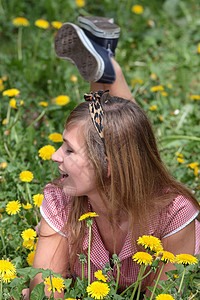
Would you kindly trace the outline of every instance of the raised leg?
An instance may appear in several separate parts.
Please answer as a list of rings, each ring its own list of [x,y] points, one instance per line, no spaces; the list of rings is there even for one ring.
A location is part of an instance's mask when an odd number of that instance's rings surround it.
[[[115,96],[127,99],[135,102],[135,100],[129,88],[121,68],[114,58],[113,57],[111,58],[116,74],[116,79],[112,84],[108,84],[102,83],[91,82],[90,89],[92,91],[104,90],[109,90],[111,96]]]

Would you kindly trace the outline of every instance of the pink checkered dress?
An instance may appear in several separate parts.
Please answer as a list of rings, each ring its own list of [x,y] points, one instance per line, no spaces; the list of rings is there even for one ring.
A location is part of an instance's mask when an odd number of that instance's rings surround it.
[[[153,235],[161,239],[161,240],[177,232],[185,227],[197,217],[198,213],[197,209],[194,206],[189,200],[182,196],[178,196],[172,201],[173,202],[155,216],[153,216],[150,223],[149,232],[145,233],[148,235]],[[65,235],[61,230],[67,221],[70,210],[70,204],[64,209],[65,205],[69,202],[70,197],[65,195],[59,188],[49,187],[44,190],[44,198],[40,208],[41,214],[46,221],[54,230],[62,235]],[[131,235],[130,232],[128,233],[121,251],[118,255],[120,259],[120,276],[119,285],[127,286],[136,281],[139,270],[139,265],[132,260],[132,255],[137,252],[136,245],[131,243]],[[101,270],[109,260],[109,253],[105,248],[100,235],[94,217],[92,228],[91,264],[91,279],[95,281],[94,274],[97,270]],[[195,254],[200,253],[200,223],[195,219],[196,242],[195,249]],[[77,276],[81,277],[81,266],[77,258],[75,265],[75,272]],[[88,242],[88,232],[84,239],[83,245],[83,249],[87,254]],[[116,280],[117,273],[116,266],[114,266],[113,275]],[[85,264],[84,274],[87,276],[87,265]],[[147,282],[143,281],[143,286],[145,286]],[[88,203],[89,211],[90,209],[90,204]]]

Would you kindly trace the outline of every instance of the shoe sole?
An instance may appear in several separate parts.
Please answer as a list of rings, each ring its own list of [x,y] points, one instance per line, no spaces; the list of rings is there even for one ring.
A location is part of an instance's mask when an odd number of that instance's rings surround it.
[[[119,38],[120,34],[120,27],[110,22],[104,18],[93,18],[81,17],[82,16],[78,17],[78,22],[81,28],[87,30],[97,37],[111,39]]]
[[[88,81],[92,81],[96,82],[102,77],[104,70],[104,62],[100,55],[96,51],[90,41],[85,34],[82,29],[74,24],[70,23],[64,23],[60,29],[59,29],[55,38],[55,51],[57,56],[62,59],[72,61],[77,67],[81,75],[84,79]]]

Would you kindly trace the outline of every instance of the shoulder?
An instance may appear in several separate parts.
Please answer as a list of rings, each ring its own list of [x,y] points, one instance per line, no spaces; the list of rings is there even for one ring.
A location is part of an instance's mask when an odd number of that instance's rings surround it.
[[[197,216],[199,212],[194,203],[183,195],[179,195],[173,199],[169,205],[162,209],[161,214],[161,226],[162,234],[161,232],[162,237],[166,237],[175,233],[182,229],[192,222]]]

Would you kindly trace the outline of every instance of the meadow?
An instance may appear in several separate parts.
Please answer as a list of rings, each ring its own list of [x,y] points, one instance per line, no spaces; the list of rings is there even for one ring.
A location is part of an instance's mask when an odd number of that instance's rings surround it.
[[[200,163],[199,159],[200,147],[200,117],[199,113],[200,101],[200,20],[199,16],[200,4],[198,0],[139,0],[96,0],[42,0],[38,1],[28,0],[0,0],[0,32],[1,36],[0,65],[0,120],[1,126],[0,157],[0,264],[1,284],[0,299],[22,299],[21,290],[36,273],[31,269],[37,241],[37,234],[35,230],[40,218],[39,208],[43,197],[43,189],[46,184],[58,175],[57,168],[50,159],[52,153],[61,146],[64,123],[71,110],[82,101],[84,93],[89,92],[89,84],[81,78],[75,66],[56,57],[54,50],[54,38],[59,27],[66,22],[77,23],[78,15],[92,15],[112,17],[121,28],[121,33],[115,57],[122,67],[133,95],[148,115],[152,123],[163,160],[174,176],[192,190],[200,202]],[[187,281],[185,285],[185,298],[179,295],[175,299],[197,299],[200,288],[196,285],[200,280],[198,272],[199,263],[195,266],[189,266]],[[19,270],[17,278],[10,278],[3,280],[1,261],[8,259]],[[37,293],[31,299],[38,299]],[[193,276],[194,267],[197,278]],[[44,278],[50,275],[46,271]]]

